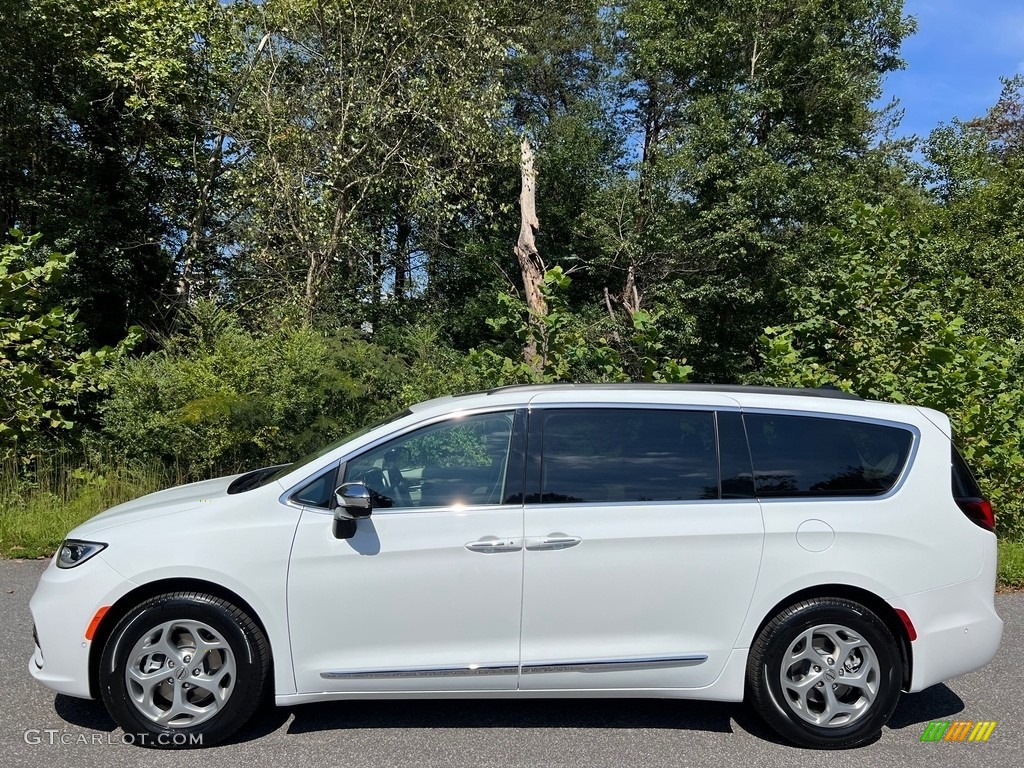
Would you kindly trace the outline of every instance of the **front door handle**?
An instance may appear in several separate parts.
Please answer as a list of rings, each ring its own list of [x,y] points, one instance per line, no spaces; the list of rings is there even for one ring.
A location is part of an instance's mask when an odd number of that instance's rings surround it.
[[[486,537],[479,540],[467,543],[465,546],[470,551],[481,553],[500,553],[521,551],[523,545],[521,539],[509,538]]]
[[[583,540],[579,537],[565,535],[563,534],[552,534],[545,537],[530,537],[526,539],[526,549],[530,551],[536,551],[557,550],[566,549],[577,545]]]

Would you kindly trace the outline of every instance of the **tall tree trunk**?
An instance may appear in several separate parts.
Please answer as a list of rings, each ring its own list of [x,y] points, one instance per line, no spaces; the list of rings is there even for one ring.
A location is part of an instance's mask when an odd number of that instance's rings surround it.
[[[525,299],[531,314],[530,322],[536,326],[547,313],[547,304],[540,289],[546,269],[537,248],[535,235],[540,226],[536,211],[536,174],[533,151],[528,139],[524,136],[521,142],[521,191],[520,195],[521,225],[519,236],[514,250],[522,275]],[[531,337],[523,351],[525,362],[537,371],[543,365],[538,355],[535,337]]]

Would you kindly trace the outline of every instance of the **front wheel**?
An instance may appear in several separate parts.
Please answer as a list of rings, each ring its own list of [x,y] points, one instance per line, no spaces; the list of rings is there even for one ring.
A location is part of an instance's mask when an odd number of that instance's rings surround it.
[[[104,648],[100,662],[99,679],[102,698],[113,719],[139,745],[157,747],[188,747],[209,746],[227,738],[247,721],[264,696],[270,661],[269,646],[259,626],[242,610],[220,598],[196,592],[178,592],[152,597],[128,612],[115,627]]]
[[[766,625],[752,647],[748,663],[747,679],[753,705],[764,720],[784,737],[800,745],[818,748],[845,748],[859,746],[877,737],[897,705],[903,676],[901,656],[895,638],[883,622],[867,608],[855,602],[837,598],[817,598],[803,601],[783,610]]]

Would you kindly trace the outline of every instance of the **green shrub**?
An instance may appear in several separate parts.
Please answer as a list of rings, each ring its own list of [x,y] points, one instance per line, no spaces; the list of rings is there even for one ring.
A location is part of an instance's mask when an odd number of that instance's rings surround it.
[[[426,328],[411,328],[397,334],[403,343],[391,345],[397,353],[386,351],[349,330],[328,335],[308,327],[283,327],[260,333],[243,330],[234,315],[206,303],[193,307],[183,328],[157,352],[120,363],[112,379],[111,394],[102,411],[102,437],[111,452],[131,460],[158,460],[167,465],[178,465],[190,479],[290,461],[369,423],[419,400],[474,388],[480,383],[463,357],[440,343],[436,332]]]
[[[1000,540],[998,556],[998,578],[1000,586],[1016,589],[1024,589],[1024,543],[1018,541]]]
[[[633,381],[686,382],[693,368],[671,352],[667,332],[660,326],[663,310],[638,310],[613,319],[605,315],[593,318],[571,311],[566,296],[571,279],[559,266],[546,272],[539,288],[547,306],[546,314],[535,313],[520,300],[504,292],[498,294],[499,314],[486,322],[504,342],[496,346],[482,346],[471,351],[469,361],[491,385],[551,382],[596,382]],[[533,360],[527,360],[523,353],[527,347],[534,351]]]
[[[112,450],[129,459],[159,460],[168,465],[179,463],[189,478],[295,459],[327,437],[350,427],[357,416],[348,405],[362,393],[358,382],[339,366],[327,340],[312,330],[283,328],[259,336],[241,329],[232,314],[205,305],[191,317],[183,332],[166,341],[163,350],[121,363],[113,375],[110,398],[102,407],[102,431]]]

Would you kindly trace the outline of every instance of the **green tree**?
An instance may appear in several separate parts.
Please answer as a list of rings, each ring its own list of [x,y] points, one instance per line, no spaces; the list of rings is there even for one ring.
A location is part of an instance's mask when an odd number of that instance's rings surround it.
[[[1005,80],[1001,97],[985,116],[969,121],[954,121],[933,130],[924,145],[925,165],[923,180],[935,204],[927,212],[927,219],[944,245],[944,261],[950,270],[961,270],[976,279],[976,289],[985,296],[975,304],[968,319],[989,329],[996,336],[1021,337],[1024,327],[1024,188],[1020,181],[1024,172],[1024,76]]]
[[[405,0],[399,3],[359,0],[346,3],[279,0],[249,7],[248,36],[266,47],[242,93],[230,138],[247,159],[236,174],[232,204],[238,213],[234,226],[236,254],[231,270],[241,297],[258,302],[270,285],[273,300],[292,303],[294,313],[306,321],[341,316],[350,321],[387,295],[404,297],[415,280],[412,256],[439,228],[488,205],[479,188],[481,169],[494,165],[500,144],[492,141],[501,111],[500,66],[510,43],[493,17],[491,4],[474,1]]]
[[[665,300],[668,292],[682,298],[696,319],[697,342],[691,352],[701,375],[713,379],[734,379],[755,364],[758,329],[789,310],[779,299],[782,287],[822,253],[820,236],[835,220],[835,213],[862,195],[877,118],[871,107],[885,73],[900,66],[898,45],[913,26],[902,17],[900,0],[860,0],[843,4],[801,0],[763,0],[710,4],[683,0],[635,0],[625,5],[622,25],[628,42],[626,75],[637,160],[624,250],[631,262],[621,294],[624,305],[643,303],[645,295]]]
[[[526,304],[507,293],[498,293],[498,303],[501,313],[486,322],[506,341],[503,345],[478,347],[470,352],[469,359],[492,385],[515,383],[633,381],[686,382],[693,368],[671,354],[664,333],[657,327],[662,313],[638,310],[630,315],[628,324],[611,322],[601,313],[575,313],[569,309],[566,297],[572,279],[559,267],[554,267],[545,274],[540,289],[548,310],[542,314],[534,313]],[[529,345],[536,351],[536,360],[524,360],[520,351]]]
[[[213,0],[5,0],[0,10],[0,158],[0,227],[42,232],[48,243],[77,254],[65,277],[63,303],[77,307],[93,341],[109,344],[123,337],[132,322],[158,324],[173,304],[173,291],[182,267],[203,255],[208,261],[218,252],[210,237],[224,211],[214,212],[220,149],[215,115],[233,75],[227,53],[225,21],[234,10]]]

